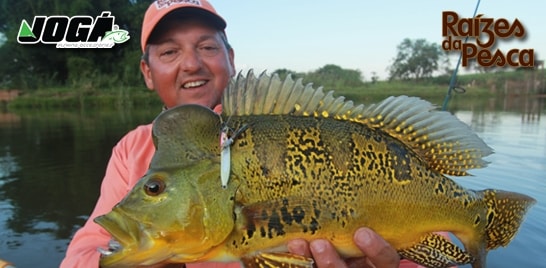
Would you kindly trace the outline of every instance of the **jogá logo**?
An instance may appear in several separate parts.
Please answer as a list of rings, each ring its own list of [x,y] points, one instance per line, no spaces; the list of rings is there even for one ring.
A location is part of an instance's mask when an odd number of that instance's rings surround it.
[[[456,12],[449,11],[444,11],[442,17],[442,36],[447,37],[442,43],[442,48],[447,51],[460,50],[462,54],[462,67],[468,66],[470,60],[475,59],[478,65],[485,67],[534,67],[534,49],[511,49],[505,53],[499,49],[495,49],[495,45],[498,38],[506,39],[511,38],[517,38],[521,39],[525,37],[525,29],[519,20],[515,19],[512,23],[505,19],[484,18],[482,13],[474,18],[464,18],[460,19]],[[462,38],[475,38],[475,43],[470,42],[464,43]]]
[[[23,18],[18,34],[17,41],[21,44],[34,44],[38,43],[49,44],[56,44],[56,48],[111,48],[116,44],[123,43],[130,39],[128,31],[119,29],[118,25],[114,24],[115,17],[111,16],[109,11],[103,11],[101,15],[97,16],[95,20],[90,16],[74,16],[70,18],[66,16],[35,16],[31,27]]]

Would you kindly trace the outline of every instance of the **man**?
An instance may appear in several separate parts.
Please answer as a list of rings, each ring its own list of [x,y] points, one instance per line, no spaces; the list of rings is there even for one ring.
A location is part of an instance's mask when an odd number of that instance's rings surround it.
[[[141,44],[143,55],[140,65],[145,82],[148,88],[156,91],[167,109],[182,104],[200,104],[220,111],[221,96],[231,77],[235,75],[234,52],[228,42],[224,31],[226,23],[206,0],[194,1],[163,1],[153,2],[145,14],[142,29]],[[86,224],[76,233],[69,246],[61,267],[98,267],[100,253],[96,248],[106,248],[111,236],[92,220],[96,217],[107,213],[119,202],[146,172],[155,150],[151,139],[151,124],[137,127],[120,140],[113,150],[101,188],[101,193],[95,208]],[[287,246],[292,253],[314,257],[318,267],[346,267],[351,264],[360,267],[398,267],[399,257],[393,248],[370,229],[362,228],[355,233],[354,241],[367,257],[351,260],[342,260],[328,241],[318,240],[309,242],[302,240],[293,240]],[[188,264],[187,267],[239,267],[239,263],[223,264]]]

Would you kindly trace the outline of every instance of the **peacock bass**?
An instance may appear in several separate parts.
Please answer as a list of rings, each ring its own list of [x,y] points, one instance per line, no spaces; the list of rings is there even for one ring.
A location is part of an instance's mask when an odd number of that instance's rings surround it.
[[[220,116],[208,108],[196,105],[179,106],[165,111],[154,120],[153,135],[156,151],[147,173],[111,212],[94,220],[114,236],[109,249],[102,249],[101,267],[125,267],[163,263],[179,263],[240,260],[245,267],[313,267],[313,260],[287,253],[286,242],[295,238],[330,240],[343,257],[353,257],[363,255],[352,242],[353,232],[363,225],[372,228],[394,247],[402,256],[426,267],[446,267],[471,263],[474,268],[485,267],[487,251],[507,245],[515,235],[528,209],[536,200],[523,194],[489,189],[477,191],[465,189],[447,176],[466,176],[469,169],[485,167],[487,163],[482,158],[493,152],[469,127],[447,112],[437,111],[432,104],[418,98],[404,96],[390,97],[376,104],[355,106],[352,102],[322,91],[289,76],[283,80],[276,75],[255,75],[250,71],[247,76],[240,75],[230,83],[223,96],[223,111]],[[464,249],[434,232],[449,231],[463,243]]]

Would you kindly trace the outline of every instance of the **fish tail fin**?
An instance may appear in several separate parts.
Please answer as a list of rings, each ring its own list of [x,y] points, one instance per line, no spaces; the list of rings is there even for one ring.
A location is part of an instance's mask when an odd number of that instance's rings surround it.
[[[487,207],[486,248],[488,250],[494,249],[500,246],[506,246],[513,238],[517,232],[522,222],[527,211],[536,201],[536,200],[526,195],[513,192],[487,189],[483,191],[485,200]]]

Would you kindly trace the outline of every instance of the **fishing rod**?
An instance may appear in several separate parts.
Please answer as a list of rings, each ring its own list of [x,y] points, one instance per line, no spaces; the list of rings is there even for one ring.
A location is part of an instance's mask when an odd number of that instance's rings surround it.
[[[452,92],[456,87],[455,88],[455,83],[459,67],[461,62],[462,56],[463,51],[461,51],[456,67],[451,77],[450,82],[447,93],[442,106],[442,110],[444,111],[447,109],[447,105],[451,97],[452,93]],[[478,0],[474,11],[473,17],[476,17],[476,14],[481,0]],[[468,35],[465,39],[464,43],[467,43],[469,37]]]

